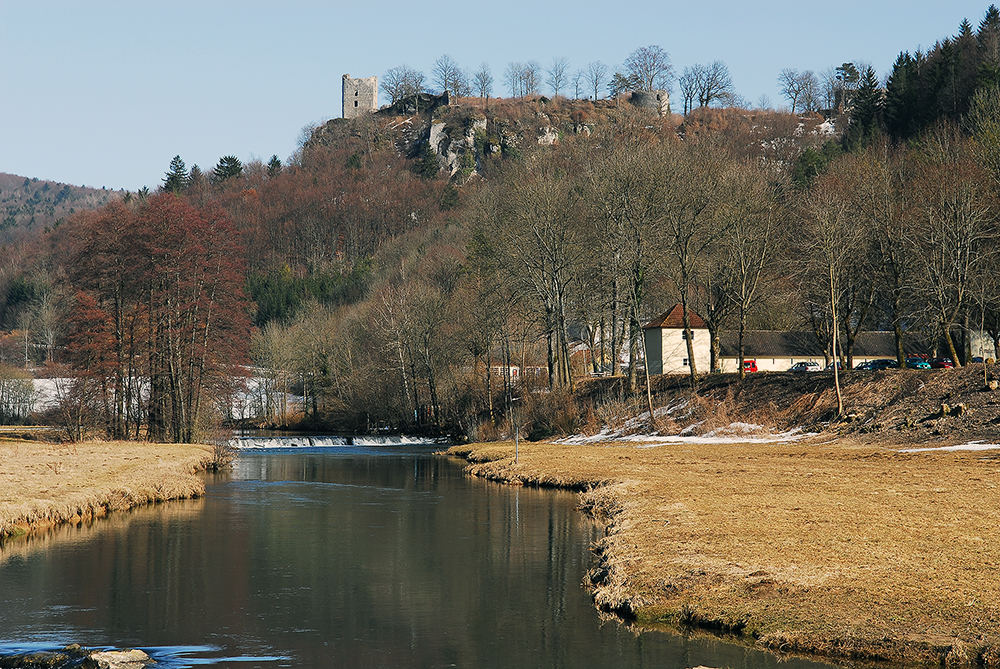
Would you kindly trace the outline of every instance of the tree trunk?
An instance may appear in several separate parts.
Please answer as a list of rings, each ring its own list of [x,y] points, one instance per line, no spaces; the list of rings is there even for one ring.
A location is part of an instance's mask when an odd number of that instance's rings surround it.
[[[844,414],[843,399],[839,381],[839,375],[837,349],[837,339],[838,329],[836,305],[834,271],[832,262],[829,266],[829,282],[831,311],[832,353],[834,362],[833,367],[835,389],[837,398],[838,406],[837,418]]]
[[[717,373],[721,372],[720,365],[720,347],[719,333],[717,328],[709,328],[710,344],[710,372]]]
[[[905,354],[903,344],[903,338],[902,329],[900,324],[897,320],[894,324],[894,334],[897,362],[900,368],[903,368],[905,364]]]

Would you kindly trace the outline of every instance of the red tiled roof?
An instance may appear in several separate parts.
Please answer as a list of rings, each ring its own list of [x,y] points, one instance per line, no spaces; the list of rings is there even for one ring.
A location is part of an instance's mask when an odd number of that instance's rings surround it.
[[[682,305],[678,303],[673,306],[670,310],[643,326],[643,329],[668,328],[673,328],[680,329],[684,327],[683,322],[683,309]],[[703,319],[693,311],[688,311],[689,322],[692,329],[703,329],[708,327]]]

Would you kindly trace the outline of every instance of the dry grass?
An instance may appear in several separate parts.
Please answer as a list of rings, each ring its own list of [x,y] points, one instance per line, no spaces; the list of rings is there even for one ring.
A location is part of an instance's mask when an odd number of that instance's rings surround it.
[[[213,454],[211,445],[157,444],[126,442],[90,442],[68,445],[33,442],[0,442],[0,538],[45,529],[60,523],[76,524],[115,511],[125,510],[146,503],[200,496],[204,493],[204,483],[194,474],[212,464]]]
[[[584,506],[608,519],[608,531],[597,548],[598,564],[590,574],[599,606],[635,616],[640,623],[672,622],[743,634],[770,648],[834,656],[912,662],[1000,665],[1000,542],[996,541],[996,520],[1000,515],[1000,467],[990,452],[937,452],[906,454],[857,442],[842,441],[835,444],[749,445],[687,445],[642,449],[626,446],[569,446],[550,444],[522,444],[519,465],[513,466],[511,443],[457,447],[450,452],[467,457],[474,475],[527,484],[563,486],[581,490]]]

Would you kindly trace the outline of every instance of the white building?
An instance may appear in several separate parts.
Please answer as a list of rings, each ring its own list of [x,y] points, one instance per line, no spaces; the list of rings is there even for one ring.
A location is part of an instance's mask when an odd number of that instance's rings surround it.
[[[650,374],[686,374],[690,372],[689,355],[685,330],[683,324],[683,310],[681,304],[676,304],[667,312],[643,326],[646,358]],[[709,372],[711,349],[709,332],[703,319],[693,312],[688,311],[696,370],[700,372]]]
[[[810,331],[766,331],[752,330],[744,332],[744,359],[756,361],[757,371],[786,371],[798,362],[817,362],[821,367],[827,364],[824,347]],[[689,356],[683,323],[682,305],[677,304],[668,311],[644,326],[644,340],[649,371],[653,374],[686,374],[690,372]],[[896,359],[894,334],[889,331],[860,332],[854,346],[853,364],[880,359]],[[696,369],[700,373],[710,372],[711,350],[710,334],[704,319],[689,310],[689,318]],[[738,332],[726,330],[719,333],[720,349],[720,367],[723,372],[737,372],[739,363]]]

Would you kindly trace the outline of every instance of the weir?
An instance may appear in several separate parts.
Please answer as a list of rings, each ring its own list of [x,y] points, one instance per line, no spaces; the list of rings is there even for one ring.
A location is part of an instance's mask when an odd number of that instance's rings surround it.
[[[444,444],[443,439],[400,435],[328,436],[293,435],[275,436],[241,436],[230,438],[228,442],[229,447],[243,450],[258,449],[331,448],[349,446],[369,446],[373,447],[427,445]]]

